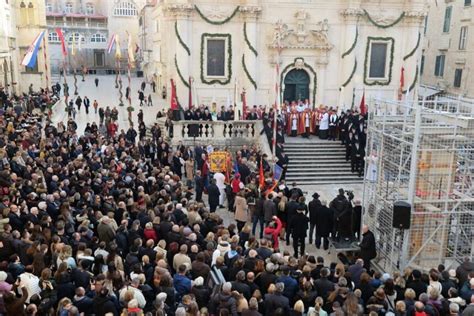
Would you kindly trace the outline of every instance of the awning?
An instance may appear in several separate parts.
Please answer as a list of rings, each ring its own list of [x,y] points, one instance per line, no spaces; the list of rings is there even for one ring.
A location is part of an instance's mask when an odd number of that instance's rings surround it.
[[[418,92],[419,97],[422,98],[426,97],[427,98],[438,94],[443,92],[443,90],[438,89],[430,87],[420,85]]]

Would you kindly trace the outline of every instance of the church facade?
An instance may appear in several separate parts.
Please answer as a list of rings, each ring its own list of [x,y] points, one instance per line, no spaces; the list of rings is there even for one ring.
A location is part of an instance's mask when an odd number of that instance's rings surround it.
[[[190,82],[193,95],[193,104],[210,104],[213,100],[220,106],[236,98],[239,102],[241,93],[245,90],[247,105],[269,105],[275,103],[278,90],[282,101],[288,101],[309,99],[309,103],[315,106],[322,104],[342,109],[358,106],[364,90],[366,98],[372,96],[392,99],[401,98],[408,88],[412,90],[417,86],[425,17],[428,9],[426,0],[386,0],[382,1],[360,0],[185,0],[175,1],[163,0],[149,3],[142,14],[150,21],[142,35],[148,47],[143,53],[142,68],[147,78],[153,78],[159,87],[164,87],[170,96],[170,78],[176,83],[178,100],[183,107],[187,108]],[[404,84],[401,88],[402,67],[404,71]]]

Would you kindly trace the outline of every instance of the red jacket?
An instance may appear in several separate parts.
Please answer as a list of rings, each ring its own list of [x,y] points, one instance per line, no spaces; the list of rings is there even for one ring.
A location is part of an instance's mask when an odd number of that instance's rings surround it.
[[[276,251],[279,247],[279,235],[282,229],[282,224],[281,220],[277,217],[276,218],[277,227],[275,228],[269,226],[264,229],[264,234],[268,235],[272,235],[273,245],[273,247]]]
[[[158,240],[156,232],[153,228],[149,229],[150,228],[145,228],[144,231],[144,236],[145,240],[153,239],[156,244],[157,239]]]

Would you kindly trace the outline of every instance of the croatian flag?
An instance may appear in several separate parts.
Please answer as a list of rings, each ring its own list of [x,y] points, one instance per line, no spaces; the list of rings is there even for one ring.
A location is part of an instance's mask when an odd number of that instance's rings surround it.
[[[108,54],[110,54],[115,44],[116,39],[116,35],[114,33],[111,38],[109,42],[107,50]]]
[[[21,65],[31,68],[35,66],[37,59],[39,48],[41,44],[41,42],[44,36],[46,31],[42,31],[35,39],[33,42],[30,46],[21,63]]]

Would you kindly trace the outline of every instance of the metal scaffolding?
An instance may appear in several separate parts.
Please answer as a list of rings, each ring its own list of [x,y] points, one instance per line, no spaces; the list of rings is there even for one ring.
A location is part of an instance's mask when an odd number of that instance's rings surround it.
[[[368,135],[366,151],[364,190],[364,210],[363,221],[376,236],[378,256],[374,261],[382,270],[389,271],[400,270],[406,267],[414,267],[424,270],[443,264],[447,267],[456,266],[465,257],[474,257],[474,109],[472,105],[467,106],[458,100],[425,100],[417,102],[403,102],[372,99],[369,103]],[[394,201],[405,201],[411,204],[411,226],[407,231],[392,227]]]

